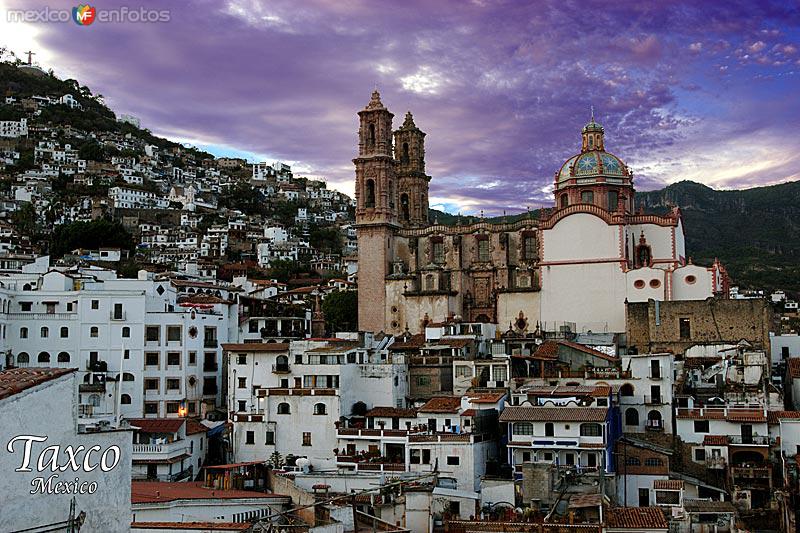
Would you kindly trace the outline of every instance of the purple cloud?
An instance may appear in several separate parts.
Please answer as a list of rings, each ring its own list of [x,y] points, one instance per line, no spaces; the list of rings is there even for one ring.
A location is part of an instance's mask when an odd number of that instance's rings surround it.
[[[800,118],[794,95],[798,94],[800,15],[795,2],[678,2],[662,3],[581,1],[521,2],[381,2],[354,0],[342,2],[197,2],[188,6],[171,5],[168,24],[40,24],[36,44],[57,58],[52,68],[76,77],[100,93],[115,110],[136,114],[152,132],[214,146],[229,147],[300,163],[309,174],[327,177],[333,186],[351,192],[358,112],[377,84],[384,102],[398,116],[411,109],[418,126],[427,132],[427,160],[434,201],[463,212],[502,213],[550,203],[549,184],[563,161],[579,149],[579,131],[593,104],[607,132],[607,148],[627,161],[636,173],[639,188],[652,188],[687,177],[731,188],[798,177],[800,142],[789,133]],[[758,158],[740,173],[735,148],[745,146],[749,157]]]

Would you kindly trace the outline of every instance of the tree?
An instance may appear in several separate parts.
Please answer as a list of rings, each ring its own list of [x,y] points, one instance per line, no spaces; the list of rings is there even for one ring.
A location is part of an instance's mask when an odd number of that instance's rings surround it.
[[[309,272],[308,266],[297,261],[285,260],[275,260],[270,263],[270,267],[268,270],[270,277],[276,279],[281,282],[285,283],[300,273]]]
[[[13,212],[11,219],[14,227],[21,233],[31,237],[35,234],[37,226],[37,214],[35,208],[31,202],[23,202],[19,209]]]
[[[98,142],[91,140],[82,145],[79,149],[78,154],[79,158],[81,159],[93,161],[104,161],[106,157],[106,153],[103,147]]]
[[[80,221],[58,226],[52,234],[50,240],[50,254],[55,257],[61,257],[66,253],[78,248],[95,249],[102,247],[110,247],[131,250],[135,246],[132,236],[121,224],[103,219],[98,219],[87,222]]]
[[[320,251],[330,254],[341,254],[342,245],[340,232],[336,227],[330,226],[325,227],[321,226],[315,226],[310,229],[309,240],[312,247]]]
[[[328,294],[324,299],[322,303],[322,309],[325,316],[327,330],[332,332],[341,331],[356,331],[358,326],[358,304],[357,291],[339,291]]]

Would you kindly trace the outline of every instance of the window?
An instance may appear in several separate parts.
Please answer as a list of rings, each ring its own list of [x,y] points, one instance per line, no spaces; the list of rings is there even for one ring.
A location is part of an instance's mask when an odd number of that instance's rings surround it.
[[[694,457],[695,461],[702,462],[706,461],[706,450],[703,448],[695,448],[694,451]]]
[[[49,334],[49,328],[47,327],[41,327],[40,332],[40,337],[43,338],[48,338]]]
[[[422,464],[430,464],[431,460],[431,450],[429,449],[423,449],[422,452]]]
[[[490,244],[488,238],[482,238],[477,241],[478,249],[478,262],[489,262],[491,258],[490,257]]]
[[[255,441],[255,435],[254,431],[247,431],[246,434],[246,439],[245,444],[250,445],[254,445]]]
[[[69,353],[65,352],[60,352],[57,356],[57,361],[60,363],[69,363],[71,358]]]
[[[197,352],[194,351],[190,351],[188,355],[189,355],[189,359],[188,364],[191,365],[196,365],[197,361]]]
[[[444,244],[442,240],[437,240],[432,242],[432,259],[434,263],[439,264],[443,264],[445,261]]]
[[[410,452],[410,464],[420,464],[421,462],[421,450],[417,449],[411,449]]]
[[[617,191],[608,191],[608,211],[616,211],[619,206],[619,195]]]
[[[63,338],[68,338],[69,336],[69,328],[65,326],[60,328],[60,337]]]
[[[639,458],[635,457],[627,457],[625,460],[625,464],[628,466],[641,466],[641,462]]]
[[[523,451],[522,454],[522,462],[526,463],[531,461],[531,452],[525,451]]]
[[[375,207],[375,183],[373,179],[366,180],[365,195],[365,199],[364,208],[371,208]],[[371,128],[374,128],[372,125]],[[374,133],[374,129],[372,130]]]
[[[237,364],[240,365],[246,365],[247,363],[247,355],[245,354],[238,354],[237,359]]]
[[[124,338],[130,338],[130,327],[126,326],[122,328],[121,335]]]
[[[468,377],[472,377],[472,372],[470,367],[465,365],[455,365],[455,377],[458,378]]]
[[[694,433],[709,433],[709,420],[694,420]]]
[[[180,406],[180,402],[167,402],[166,405],[166,413],[169,414],[178,414]]]
[[[20,310],[23,312],[30,312],[32,309],[32,302],[20,302]]]
[[[181,326],[167,326],[167,342],[181,342]]]
[[[135,378],[134,374],[128,372],[124,372],[126,373],[123,373],[123,381],[133,382],[135,379]]]
[[[27,339],[28,337],[28,328],[26,327],[21,327],[19,333],[20,340],[21,339]]]
[[[449,513],[455,517],[459,517],[460,515],[460,502],[458,501],[452,500],[454,501],[449,501]]]
[[[518,422],[513,425],[513,433],[516,435],[533,435],[533,425],[528,422]]]
[[[288,403],[284,402],[277,405],[277,414],[290,414],[290,407]]]
[[[655,492],[657,505],[679,505],[680,501],[680,492],[673,490],[659,490]]]
[[[152,415],[157,415],[158,413],[158,402],[145,402],[144,406],[144,410],[145,414]]]
[[[691,339],[691,333],[690,318],[679,318],[679,334],[681,339]]]
[[[602,436],[602,428],[600,424],[592,423],[584,423],[580,425],[580,436]]]
[[[99,336],[99,328],[95,326],[92,326],[90,329],[90,337],[93,338],[98,338]]]
[[[160,338],[160,326],[146,326],[145,331],[145,338],[146,342],[159,342]]]
[[[113,319],[116,320],[122,320],[124,316],[123,311],[123,304],[121,303],[115,303],[114,306],[113,315]]]
[[[560,208],[564,208],[568,207],[569,203],[568,195],[563,193],[560,197]]]
[[[238,400],[237,405],[238,403],[238,412],[246,412],[246,400]]]
[[[251,333],[257,333],[259,332],[258,321],[256,320],[250,320],[248,326],[248,332]]]
[[[326,404],[322,403],[316,403],[314,406],[314,414],[317,415],[323,415],[327,414]]]
[[[581,194],[581,202],[587,204],[593,204],[594,202],[594,196],[593,191],[582,191]]]
[[[659,467],[664,466],[664,464],[663,460],[659,458],[652,457],[650,458],[645,459],[645,466],[655,467]]]
[[[241,389],[246,389],[247,387],[247,378],[245,377],[241,377],[237,378],[237,387]]]
[[[127,405],[131,404],[132,400],[131,401],[131,396],[127,394],[122,394],[120,398],[121,398],[121,404],[126,405]]]
[[[37,362],[40,363],[50,363],[50,354],[47,352],[40,352],[37,358]]]
[[[145,355],[145,366],[159,366],[159,352],[146,352]]]
[[[20,364],[29,364],[30,360],[30,355],[25,352],[20,352],[17,357],[17,363]]]
[[[265,434],[265,444],[268,445],[274,445],[275,443],[275,432],[270,430],[267,430]]]
[[[303,432],[302,437],[302,446],[311,446],[311,432]]]
[[[629,397],[633,396],[634,394],[634,387],[629,383],[624,383],[620,388],[620,396]]]
[[[549,422],[545,424],[545,436],[554,436],[554,424]]]
[[[181,352],[167,352],[167,366],[180,366],[181,362],[180,360]]]
[[[460,458],[457,456],[447,456],[447,465],[452,466],[458,466],[460,463]]]
[[[639,426],[639,414],[637,409],[633,408],[628,408],[625,412],[625,425],[635,426]]]
[[[157,391],[159,388],[159,379],[157,378],[148,378],[144,380],[144,386],[145,390],[153,390]]]
[[[166,381],[166,386],[167,390],[179,390],[180,388],[180,378],[167,378]]]
[[[130,359],[130,351],[129,349],[125,349],[123,355],[124,359]]]
[[[417,386],[429,386],[431,385],[431,381],[430,376],[417,376],[416,381]]]
[[[91,300],[91,309],[94,310],[98,310],[99,308],[99,300]]]
[[[535,237],[526,235],[527,236],[523,236],[523,258],[526,260],[535,260],[537,253],[537,243]]]

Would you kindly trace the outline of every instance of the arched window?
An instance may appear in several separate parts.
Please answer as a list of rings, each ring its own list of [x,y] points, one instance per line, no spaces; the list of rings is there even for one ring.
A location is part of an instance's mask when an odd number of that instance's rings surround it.
[[[287,372],[289,371],[289,366],[288,357],[285,355],[279,355],[276,359],[276,363],[275,367],[276,371],[280,371]]]
[[[375,183],[373,179],[367,179],[365,187],[365,207],[370,208],[375,207]]]
[[[317,415],[323,415],[327,414],[326,404],[322,403],[316,403],[314,406],[314,414]]]
[[[580,436],[602,436],[602,428],[600,424],[594,423],[584,423],[580,425]]]
[[[545,436],[554,436],[554,424],[549,422],[545,424]]]
[[[402,193],[400,199],[401,213],[402,219],[408,221],[410,218],[409,199],[407,193]]]
[[[608,211],[616,211],[619,206],[619,193],[613,190],[608,192]]]
[[[95,326],[92,326],[90,329],[90,336],[91,338],[95,338],[99,337],[99,328]]]
[[[517,435],[533,435],[533,425],[528,422],[518,422],[513,425],[513,433]]]
[[[653,457],[645,459],[645,466],[649,466],[656,467],[664,466],[664,464],[663,460],[659,458],[654,458]]]
[[[127,394],[121,394],[120,400],[122,405],[127,405],[131,404],[131,396]]]
[[[402,162],[404,163],[408,163],[410,159],[409,151],[409,147],[408,143],[403,143],[402,148]]]
[[[129,338],[130,336],[130,327],[126,326],[122,328],[121,336],[124,338]]]
[[[49,328],[47,327],[41,327],[40,332],[40,337],[43,338],[48,338],[49,334]]]
[[[24,365],[26,365],[30,363],[30,355],[25,352],[20,352],[17,356],[17,364]]]
[[[283,402],[283,403],[278,404],[277,409],[277,414],[290,414],[290,407],[288,403]]]
[[[91,394],[88,399],[89,405],[90,405],[94,407],[99,407],[100,403],[101,400],[99,395],[97,394]]]
[[[123,374],[123,381],[129,381],[131,382],[135,380],[135,378],[134,374],[126,372],[124,373]]]
[[[60,337],[63,338],[68,338],[69,336],[69,328],[65,326],[62,326],[60,329]]]
[[[629,466],[640,466],[641,462],[639,458],[635,457],[627,457],[625,461],[625,464]]]
[[[32,289],[31,285],[27,283],[23,285],[23,291],[31,291]]]
[[[633,408],[628,408],[625,412],[625,425],[635,426],[639,426],[639,414],[637,409]]]
[[[28,328],[26,327],[21,327],[19,332],[19,336],[21,339],[25,339],[28,338]]]
[[[634,386],[629,383],[624,383],[620,388],[620,396],[630,397],[634,395]]]
[[[373,124],[369,124],[368,131],[369,132],[368,137],[368,142],[370,146],[374,146],[375,145],[376,137],[375,125]]]
[[[66,352],[60,352],[57,356],[57,361],[60,363],[69,363],[70,361],[70,354]]]
[[[594,196],[593,191],[582,191],[581,194],[581,202],[587,204],[593,204],[594,202]]]
[[[47,352],[40,352],[37,358],[37,362],[40,363],[50,363],[50,354]]]
[[[566,208],[569,204],[569,202],[568,195],[565,193],[560,196],[560,207],[562,208]]]

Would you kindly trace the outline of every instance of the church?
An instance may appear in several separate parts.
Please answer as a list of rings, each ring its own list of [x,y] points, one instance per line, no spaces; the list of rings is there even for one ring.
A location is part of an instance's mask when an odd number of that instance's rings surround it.
[[[425,133],[417,127],[410,112],[397,130],[393,130],[393,115],[384,105],[375,90],[368,105],[358,113],[360,120],[358,154],[353,161],[356,168],[356,221],[358,241],[358,306],[360,330],[398,334],[408,329],[412,334],[422,331],[425,325],[456,317],[464,321],[497,323],[520,334],[532,333],[537,326],[548,331],[567,329],[574,332],[625,332],[626,302],[696,300],[726,294],[727,274],[718,262],[709,267],[695,265],[686,257],[683,224],[679,208],[661,216],[635,211],[633,175],[623,160],[605,150],[604,128],[593,119],[581,129],[580,152],[567,159],[554,175],[555,209],[543,210],[538,218],[529,217],[510,223],[481,222],[454,226],[431,224],[428,217],[428,192],[430,179],[425,170]]]

